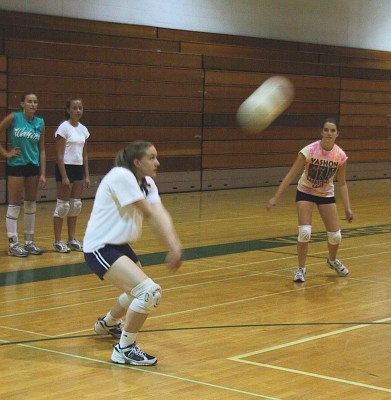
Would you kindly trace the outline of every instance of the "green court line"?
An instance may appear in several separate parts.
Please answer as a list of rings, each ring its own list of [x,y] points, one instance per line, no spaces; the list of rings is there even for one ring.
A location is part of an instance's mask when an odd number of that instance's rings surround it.
[[[186,260],[196,259],[254,251],[258,251],[295,245],[297,242],[297,235],[284,236],[266,239],[254,240],[188,248],[184,252]],[[91,274],[90,270],[85,263],[74,264],[24,270],[0,273],[0,286],[5,286],[43,281],[70,277]],[[385,224],[381,225],[343,229],[343,235],[344,239],[358,237],[391,233],[391,224]],[[161,264],[165,262],[166,252],[158,252],[138,256],[144,267]],[[327,240],[327,232],[314,232],[311,237],[311,242],[321,242]]]

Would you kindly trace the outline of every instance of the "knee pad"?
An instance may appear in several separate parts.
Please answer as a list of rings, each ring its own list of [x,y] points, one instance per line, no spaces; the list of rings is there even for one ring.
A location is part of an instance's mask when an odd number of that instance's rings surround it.
[[[298,242],[302,243],[309,242],[311,237],[311,230],[312,226],[310,225],[299,225],[298,227],[299,231],[298,238]]]
[[[24,213],[27,214],[35,214],[36,212],[36,201],[24,201]]]
[[[148,278],[139,284],[131,290],[131,295],[135,297],[131,303],[129,308],[133,311],[139,313],[143,314],[147,314],[159,305],[162,293],[161,287],[157,284],[150,278]]]
[[[328,240],[328,242],[332,245],[336,245],[340,244],[342,239],[341,230],[339,230],[335,232],[327,232]]]
[[[69,211],[70,207],[69,201],[64,201],[57,199],[57,202],[54,214],[55,217],[64,218],[66,217]]]
[[[79,215],[81,211],[82,207],[82,203],[81,199],[70,199],[69,206],[70,204],[70,210],[69,208],[68,216],[74,216],[74,217]]]
[[[10,219],[17,220],[19,216],[21,207],[20,206],[12,205],[8,205],[6,216],[6,218]]]
[[[128,309],[131,303],[132,299],[132,297],[126,293],[123,293],[119,296],[119,300],[118,298],[119,303],[124,309]]]

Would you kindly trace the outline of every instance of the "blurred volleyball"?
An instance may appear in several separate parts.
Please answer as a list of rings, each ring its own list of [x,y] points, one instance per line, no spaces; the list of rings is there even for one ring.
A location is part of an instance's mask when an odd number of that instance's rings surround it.
[[[267,80],[257,89],[242,103],[237,112],[237,120],[239,125],[248,132],[255,133],[260,132],[265,129],[283,112],[289,107],[293,100],[294,96],[294,88],[289,79],[283,76],[273,76]]]

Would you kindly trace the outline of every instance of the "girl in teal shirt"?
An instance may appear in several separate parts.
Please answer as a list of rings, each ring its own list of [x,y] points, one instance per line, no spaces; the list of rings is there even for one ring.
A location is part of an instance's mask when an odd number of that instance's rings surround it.
[[[44,119],[35,116],[38,105],[37,96],[31,92],[22,96],[20,105],[22,111],[9,114],[0,122],[0,135],[8,129],[10,148],[9,152],[0,144],[0,154],[7,159],[6,171],[7,179],[8,205],[6,219],[6,224],[9,241],[8,256],[26,257],[30,254],[38,255],[42,254],[42,250],[33,242],[35,226],[36,200],[38,186],[44,188],[46,181],[46,159],[44,134],[45,130]],[[18,242],[17,223],[21,207],[22,197],[24,201],[24,247]]]

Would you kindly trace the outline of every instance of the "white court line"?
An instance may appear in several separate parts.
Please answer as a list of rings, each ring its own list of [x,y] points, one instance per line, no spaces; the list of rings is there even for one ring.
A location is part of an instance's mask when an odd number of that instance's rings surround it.
[[[391,317],[374,321],[370,324],[365,324],[357,325],[347,328],[341,329],[318,335],[311,336],[303,339],[274,346],[228,358],[229,360],[262,367],[279,370],[312,377],[349,384],[355,386],[364,387],[370,389],[387,392],[391,393],[391,389],[352,381],[346,380],[325,375],[318,374],[282,367],[276,366],[269,364],[260,363],[247,360],[244,360],[244,358],[293,346],[331,336],[371,326],[377,323],[387,322],[391,320]]]
[[[283,400],[278,398],[277,398],[237,389],[215,384],[210,383],[188,378],[167,374],[150,369],[141,367],[134,367],[112,363],[112,362],[105,361],[88,357],[81,356],[70,353],[63,352],[35,346],[31,345],[21,344],[16,344],[19,346],[40,351],[51,353],[62,356],[74,358],[85,361],[107,365],[111,367],[124,368],[130,369],[133,372],[138,372],[147,373],[158,376],[162,377],[176,380],[186,382],[197,385],[205,386],[230,392],[237,393],[244,395],[270,400]],[[1,342],[7,343],[9,341],[2,340],[0,339]]]

